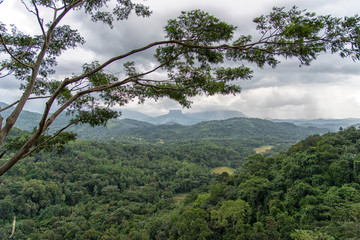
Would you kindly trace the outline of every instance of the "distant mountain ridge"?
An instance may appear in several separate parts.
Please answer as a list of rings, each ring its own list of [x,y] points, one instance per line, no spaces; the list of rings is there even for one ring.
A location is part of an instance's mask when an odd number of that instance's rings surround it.
[[[127,118],[142,121],[148,122],[157,125],[170,124],[193,125],[205,121],[219,120],[223,120],[238,117],[248,117],[242,113],[238,111],[223,110],[213,111],[209,111],[193,113],[189,113],[185,114],[180,110],[171,110],[166,114],[155,117],[151,117],[144,114],[133,111],[126,110],[122,110],[122,115],[121,119]]]
[[[332,132],[336,132],[338,131],[340,127],[345,129],[351,126],[360,126],[360,119],[358,118],[349,118],[345,119],[313,119],[309,120],[305,119],[270,119],[271,121],[278,122],[289,122],[299,126],[309,127],[309,126],[321,128],[325,128]]]
[[[25,130],[32,131],[33,129],[40,120],[41,119],[41,115],[38,113],[25,110],[23,110],[20,114],[20,115],[17,122],[15,123],[15,127]],[[2,117],[5,119],[9,116],[14,107],[11,107],[11,108],[2,112],[1,113]],[[0,101],[0,107],[3,108],[9,105]]]
[[[204,121],[223,120],[238,117],[245,117],[247,116],[238,111],[223,110],[213,111],[209,111],[193,113],[183,114],[181,110],[170,110],[168,114],[152,117],[142,113],[135,111],[123,109],[124,110],[120,110],[121,114],[120,119],[131,119],[146,122],[157,125],[170,124],[193,125]],[[25,110],[23,110],[15,126],[21,129],[30,131],[36,126],[38,122],[41,118],[41,114]],[[61,114],[54,123],[55,126],[63,124],[69,122],[69,117],[66,117],[65,114]],[[8,117],[13,107],[1,113],[4,118]],[[0,107],[3,108],[9,105],[0,101]]]
[[[120,111],[122,116],[118,119],[126,119],[126,118],[149,123],[157,125],[172,124],[179,124],[188,126],[196,124],[205,121],[219,120],[223,120],[236,117],[246,117],[242,112],[236,111],[221,110],[217,111],[210,111],[193,113],[183,114],[181,110],[170,110],[168,114],[161,115],[156,117],[152,117],[142,113],[135,111],[125,109]],[[15,126],[21,129],[30,131],[37,126],[38,122],[41,118],[41,114],[25,110],[24,109],[15,125]],[[61,114],[55,121],[52,125],[53,128],[58,128],[68,123],[69,119],[65,114]],[[1,113],[4,118],[8,117],[13,107]],[[0,101],[0,106],[3,108],[9,105]]]
[[[125,125],[120,128],[130,128],[142,126],[146,123],[153,125],[176,125],[178,124],[186,126],[191,126],[203,122],[225,120],[235,118],[249,118],[245,115],[238,111],[223,110],[215,111],[209,111],[193,113],[184,113],[180,110],[170,110],[168,114],[161,115],[156,117],[151,117],[145,114],[135,111],[123,109],[120,119],[113,120],[108,123],[108,127],[115,124],[119,128],[118,121],[126,119],[131,119],[135,121],[121,121]],[[314,119],[310,120],[302,119],[268,119],[271,121],[277,123],[289,122],[302,127],[316,127],[321,129],[334,132],[338,131],[340,127],[345,128],[353,125],[360,126],[360,119],[354,118],[349,118],[347,119]],[[37,126],[38,122],[41,118],[41,114],[25,110],[21,114],[15,126],[21,129],[30,131]],[[69,119],[65,114],[61,114],[52,125],[52,129],[58,129],[68,123]],[[1,113],[4,119],[10,114],[12,108]],[[0,101],[0,106],[3,108],[9,105]],[[76,127],[80,130],[81,128]]]
[[[321,129],[313,127],[303,127],[297,126],[291,123],[275,123],[267,120],[252,118],[233,118],[224,120],[217,120],[202,122],[194,125],[186,126],[178,124],[172,124],[156,125],[149,123],[130,119],[114,120],[110,120],[106,127],[99,126],[90,129],[86,126],[78,126],[72,130],[78,134],[80,139],[84,139],[102,141],[124,138],[151,141],[162,141],[206,139],[245,139],[276,139],[277,141],[296,142],[305,138],[309,135],[327,133],[328,129]]]

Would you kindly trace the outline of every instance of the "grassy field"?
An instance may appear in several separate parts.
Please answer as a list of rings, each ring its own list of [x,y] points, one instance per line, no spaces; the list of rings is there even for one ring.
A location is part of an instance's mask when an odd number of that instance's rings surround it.
[[[233,174],[235,170],[233,168],[227,167],[219,167],[212,169],[212,171],[211,172],[216,174],[220,174],[224,172],[226,172],[230,175],[232,175]]]
[[[258,148],[256,148],[254,149],[257,154],[260,154],[266,152],[266,151],[271,149],[275,146],[265,145],[267,146],[262,146]]]

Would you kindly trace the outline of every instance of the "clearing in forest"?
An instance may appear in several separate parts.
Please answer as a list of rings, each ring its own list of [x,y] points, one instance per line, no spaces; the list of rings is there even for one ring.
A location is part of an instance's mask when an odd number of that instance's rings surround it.
[[[266,146],[262,146],[258,148],[256,148],[254,149],[257,154],[265,153],[266,151],[271,149],[275,146],[268,145],[264,145]]]
[[[181,202],[185,199],[188,194],[179,194],[174,197],[174,201],[177,203]]]
[[[212,169],[212,171],[211,172],[216,174],[220,174],[224,172],[226,172],[230,175],[232,175],[234,173],[235,169],[228,167],[219,167]]]

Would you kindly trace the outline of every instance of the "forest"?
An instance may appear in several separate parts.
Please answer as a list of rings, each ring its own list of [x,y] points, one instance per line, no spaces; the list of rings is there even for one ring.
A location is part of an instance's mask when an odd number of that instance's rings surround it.
[[[261,141],[200,139],[160,143],[132,141],[128,139],[105,142],[78,140],[67,144],[61,150],[61,154],[53,151],[36,153],[15,166],[5,177],[0,179],[0,239],[6,239],[11,235],[13,220],[16,215],[16,227],[11,239],[283,239],[360,239],[359,213],[360,189],[360,130],[353,127],[335,133],[314,134],[287,149],[276,153],[255,154],[255,147],[261,146]],[[214,174],[211,170],[221,166],[231,167],[235,173]],[[12,137],[25,133],[19,130]]]

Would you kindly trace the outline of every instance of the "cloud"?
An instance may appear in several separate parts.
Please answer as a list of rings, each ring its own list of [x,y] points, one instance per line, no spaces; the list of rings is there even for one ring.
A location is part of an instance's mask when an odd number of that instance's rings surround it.
[[[257,117],[284,118],[351,117],[360,117],[359,105],[360,71],[358,64],[353,62],[349,59],[341,59],[338,55],[323,54],[308,67],[304,66],[300,68],[298,60],[294,59],[286,59],[274,69],[267,67],[260,69],[253,65],[254,75],[252,80],[241,81],[235,82],[242,87],[243,92],[236,96],[222,96],[218,95],[210,97],[199,96],[192,99],[194,103],[190,110],[184,109],[184,112],[193,111],[203,111],[217,109],[239,110],[250,116]],[[270,1],[263,0],[251,1],[222,0],[224,1],[192,0],[176,1],[172,0],[140,1],[150,6],[154,13],[150,18],[140,18],[133,15],[127,20],[119,22],[111,29],[101,23],[89,23],[89,17],[79,11],[75,11],[65,18],[65,23],[73,25],[87,41],[85,45],[69,51],[59,58],[56,77],[61,79],[74,73],[78,75],[84,62],[89,63],[95,60],[104,61],[114,56],[119,55],[152,42],[164,39],[163,28],[168,19],[177,17],[182,10],[202,9],[231,24],[238,26],[237,34],[257,34],[253,18],[270,12],[273,6],[284,6],[288,8],[293,6],[295,2],[286,0]],[[360,8],[360,1],[354,0],[343,1],[339,0],[305,0],[296,2],[299,8],[325,15],[330,14],[337,16],[350,16],[356,14]],[[27,32],[40,31],[33,27],[35,23],[33,16],[21,13],[21,3],[14,1],[5,1],[0,10],[0,15],[5,16],[3,22],[21,24],[20,30]],[[128,108],[137,110],[152,115],[164,114],[170,109],[181,109],[180,105],[168,99],[162,99],[158,101],[148,101],[143,105],[138,105],[136,102],[129,104]],[[18,83],[9,79],[0,79],[0,101],[4,101],[9,97],[16,99]],[[134,56],[127,60],[135,60],[139,65],[139,69],[145,70],[154,66],[153,49]],[[114,73],[122,73],[122,62],[110,66],[108,70]],[[155,76],[162,79],[162,73]]]

